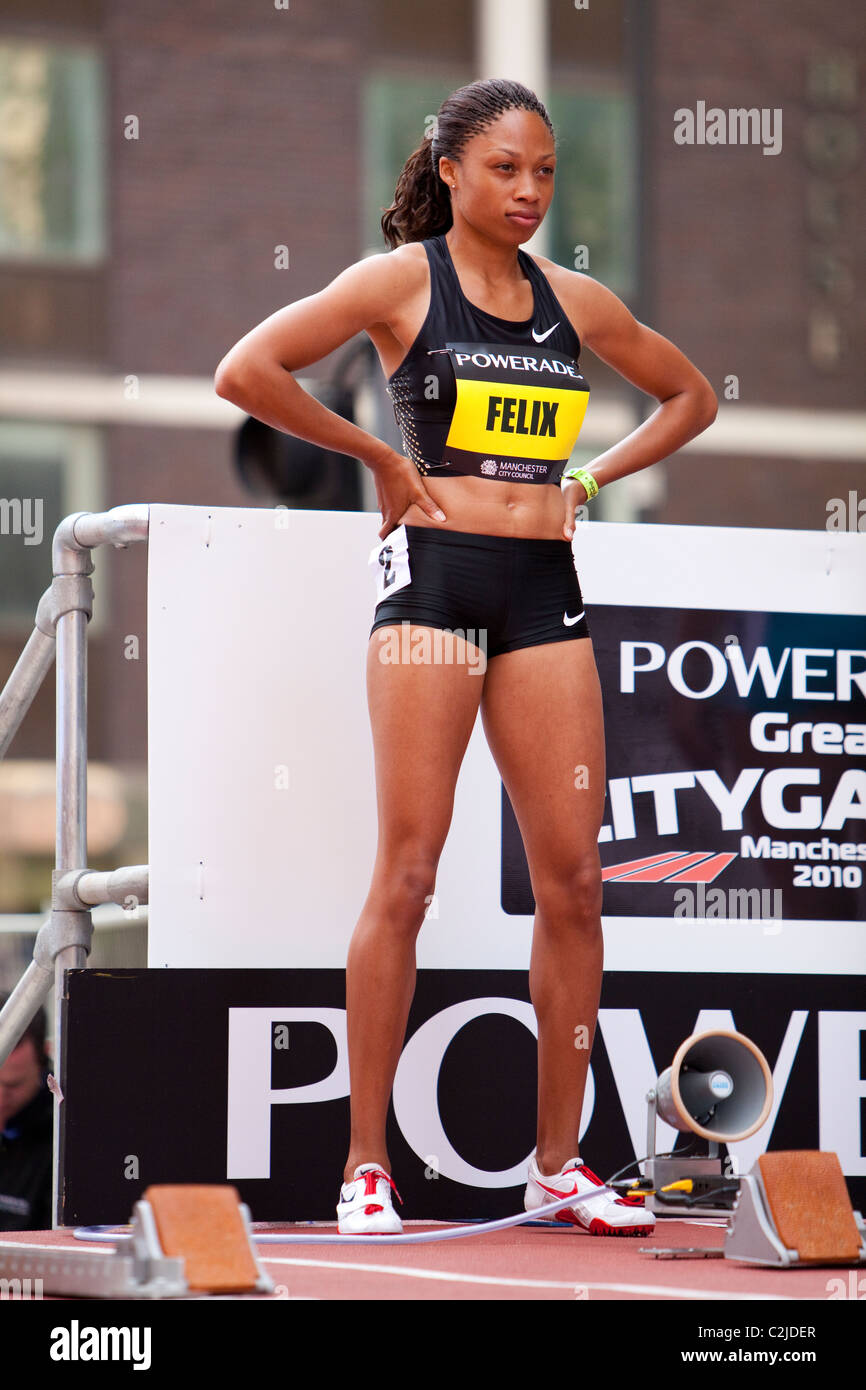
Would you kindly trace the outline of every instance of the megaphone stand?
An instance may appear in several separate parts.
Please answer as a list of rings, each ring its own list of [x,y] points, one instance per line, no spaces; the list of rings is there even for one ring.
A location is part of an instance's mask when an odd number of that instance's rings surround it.
[[[691,1217],[721,1217],[730,1210],[735,1194],[736,1182],[722,1177],[722,1165],[719,1142],[708,1140],[706,1156],[656,1157],[656,1122],[658,1115],[658,1097],[655,1089],[651,1088],[646,1097],[648,1105],[646,1182],[651,1191],[645,1196],[645,1207],[657,1216],[683,1219],[683,1215]],[[685,1180],[692,1180],[692,1193],[688,1194],[681,1191],[665,1193],[662,1188]],[[714,1205],[708,1194],[718,1189]],[[699,1200],[702,1192],[705,1200]]]

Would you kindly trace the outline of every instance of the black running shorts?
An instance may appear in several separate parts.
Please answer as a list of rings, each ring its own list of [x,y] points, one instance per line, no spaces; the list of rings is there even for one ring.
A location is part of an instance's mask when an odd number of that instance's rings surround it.
[[[481,648],[489,658],[509,651],[545,643],[590,637],[570,540],[510,537],[403,524],[374,546],[368,559],[376,579],[377,600],[370,635],[381,626],[408,621],[458,633]]]

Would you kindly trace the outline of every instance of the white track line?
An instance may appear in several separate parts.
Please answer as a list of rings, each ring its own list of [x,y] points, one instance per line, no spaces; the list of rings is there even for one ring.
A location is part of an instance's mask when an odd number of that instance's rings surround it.
[[[603,1283],[582,1281],[562,1281],[512,1278],[495,1276],[479,1276],[406,1266],[399,1266],[340,1261],[265,1256],[262,1263],[281,1265],[395,1275],[429,1280],[508,1287],[521,1287],[577,1290],[583,1288],[603,1291],[710,1300],[791,1301],[789,1296],[769,1294],[742,1294],[647,1284]]]
[[[113,1256],[116,1248],[105,1245],[96,1246],[76,1241],[74,1246],[55,1244],[10,1241],[9,1246],[16,1246],[20,1245],[23,1253],[28,1253],[33,1250],[40,1250],[54,1254],[61,1257],[67,1254],[76,1254],[81,1253],[81,1244],[85,1245],[86,1253]],[[11,1250],[7,1246],[3,1251],[4,1255],[12,1254]],[[0,1237],[0,1244],[6,1245]]]
[[[785,1295],[761,1294],[742,1294],[684,1288],[661,1285],[520,1279],[497,1276],[478,1276],[406,1266],[327,1260],[263,1256],[258,1256],[263,1264],[328,1269],[337,1269],[366,1273],[381,1273],[429,1280],[504,1287],[521,1287],[577,1290],[583,1288],[605,1292],[632,1293],[641,1296],[651,1296],[700,1299],[712,1301],[796,1301]],[[41,1249],[61,1257],[70,1247],[47,1244],[27,1247]],[[112,1255],[114,1250],[94,1250],[90,1248],[89,1253]]]

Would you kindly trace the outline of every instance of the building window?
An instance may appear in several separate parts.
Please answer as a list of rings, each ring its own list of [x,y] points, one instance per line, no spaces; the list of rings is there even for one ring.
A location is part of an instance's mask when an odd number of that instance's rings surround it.
[[[579,93],[555,82],[546,104],[557,135],[556,193],[548,216],[550,224],[550,258],[566,268],[582,270],[626,300],[637,290],[636,247],[635,243],[637,162],[631,96],[624,84],[607,79],[594,90],[591,81],[581,77]],[[580,264],[583,246],[587,250],[588,264]]]
[[[104,75],[100,53],[82,44],[56,44],[4,36],[0,40],[0,259],[17,262],[51,261],[84,265],[101,259],[105,252],[105,218]]]
[[[103,511],[104,499],[101,432],[90,426],[5,421],[0,421],[0,638],[18,638],[33,629],[38,602],[53,580],[52,541],[58,523],[75,511]],[[100,629],[96,602],[89,632]],[[104,612],[104,576],[99,610]]]

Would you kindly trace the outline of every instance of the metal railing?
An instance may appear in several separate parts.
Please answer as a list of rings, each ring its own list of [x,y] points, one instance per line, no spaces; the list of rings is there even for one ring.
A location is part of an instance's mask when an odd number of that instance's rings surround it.
[[[32,960],[0,1013],[0,1066],[5,1062],[54,986],[54,1071],[48,1083],[54,1095],[53,1226],[59,1225],[59,1197],[61,1164],[59,1110],[63,1097],[59,1082],[64,1047],[62,1002],[65,970],[84,968],[94,932],[90,908],[108,901],[124,905],[132,894],[141,905],[148,902],[148,865],[138,865],[97,872],[87,868],[87,627],[93,607],[92,550],[103,543],[120,549],[149,538],[149,505],[129,503],[102,513],[80,512],[69,515],[57,526],[52,543],[53,581],[38,603],[34,629],[0,695],[0,759],[4,756],[52,664],[56,660],[56,866],[52,876],[51,914],[37,933]]]

